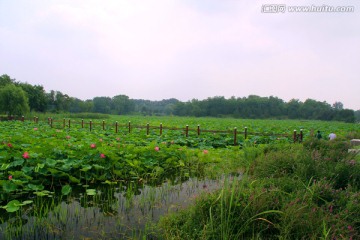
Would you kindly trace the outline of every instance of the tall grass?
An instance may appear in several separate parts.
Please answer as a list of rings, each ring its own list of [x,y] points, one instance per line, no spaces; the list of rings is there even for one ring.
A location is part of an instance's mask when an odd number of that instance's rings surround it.
[[[248,175],[239,181],[228,180],[220,191],[200,196],[195,205],[177,214],[165,217],[161,220],[159,226],[164,232],[163,238],[168,239],[355,239],[360,237],[360,218],[358,214],[360,210],[360,161],[347,153],[348,144],[341,140],[333,141],[307,141],[304,145],[290,144],[282,146],[268,146],[262,149],[263,154],[259,154],[257,150],[248,149],[247,156],[255,158],[248,167]]]

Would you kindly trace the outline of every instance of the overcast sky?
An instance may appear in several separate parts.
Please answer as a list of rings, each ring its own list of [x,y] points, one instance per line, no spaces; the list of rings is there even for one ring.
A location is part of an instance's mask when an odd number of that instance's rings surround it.
[[[0,75],[6,74],[19,81],[43,86],[47,92],[56,90],[84,100],[99,96],[113,96],[123,94],[135,99],[159,100],[173,98],[184,101],[219,96],[232,97],[246,97],[252,94],[264,97],[275,96],[287,101],[293,98],[303,101],[309,98],[333,104],[336,100],[342,102],[345,108],[360,109],[360,1],[330,0],[295,1],[289,0],[245,1],[235,0],[52,0],[0,0]],[[354,6],[354,11],[349,13],[319,12],[302,12],[264,13],[270,9],[264,5],[272,3],[302,6]]]

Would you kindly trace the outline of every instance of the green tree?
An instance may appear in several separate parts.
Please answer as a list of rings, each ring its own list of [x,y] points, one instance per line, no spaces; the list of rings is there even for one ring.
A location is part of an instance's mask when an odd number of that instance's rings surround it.
[[[87,99],[89,100],[85,100],[82,106],[83,108],[82,107],[82,112],[91,112],[94,108],[93,100],[91,99]]]
[[[334,111],[331,107],[331,105],[325,102],[322,102],[311,99],[307,99],[301,107],[300,109],[302,118],[306,119],[325,120],[332,120],[334,115]]]
[[[342,121],[350,123],[354,123],[355,121],[355,111],[350,109],[344,109],[336,111],[336,113],[333,120]]]
[[[354,114],[356,122],[360,122],[360,110],[358,110],[354,112]]]
[[[134,110],[134,103],[130,100],[128,96],[124,95],[117,95],[112,98],[112,109],[115,114],[125,114],[129,113]]]
[[[26,83],[19,83],[18,86],[20,86],[27,94],[29,101],[29,103],[30,111],[46,112],[47,103],[46,94],[44,89],[43,86],[37,85],[33,85]]]
[[[52,111],[53,112],[65,112],[70,110],[70,105],[72,100],[67,94],[63,94],[63,93],[59,91],[55,91],[51,90],[51,92],[47,94],[46,95],[48,106],[48,110]]]
[[[84,112],[82,110],[83,103],[85,103],[81,100],[80,99],[71,97],[70,100],[69,112],[76,113]]]
[[[245,112],[244,116],[247,118],[264,118],[265,115],[267,115],[266,110],[264,99],[256,95],[249,95],[247,99],[245,99],[243,105],[243,109]]]
[[[179,102],[175,104],[174,109],[174,115],[180,116],[184,116],[189,115],[188,107],[190,104],[191,103]]]
[[[15,83],[15,79],[11,79],[10,76],[9,76],[5,74],[4,74],[0,76],[0,87],[3,87],[9,84],[13,84]]]
[[[66,112],[69,111],[71,99],[70,98],[67,94],[63,94],[62,92],[58,91],[56,93],[56,100],[55,104],[58,111],[62,111]]]
[[[93,104],[92,100],[90,100],[82,101],[81,99],[70,97],[69,113],[70,112],[74,113],[87,112],[91,112],[93,108]]]
[[[8,84],[0,90],[0,111],[6,113],[10,116],[11,115],[19,115],[17,116],[23,115],[28,112],[29,112],[29,108],[28,99],[26,94],[24,90],[20,87],[16,86],[13,84]]]
[[[279,117],[285,115],[285,104],[283,100],[276,97],[270,96],[268,100],[268,108],[270,113],[269,113],[271,117]]]
[[[288,118],[293,119],[301,119],[300,110],[303,104],[300,100],[296,99],[291,99],[290,101],[286,103],[286,113],[288,117]]]
[[[93,98],[93,111],[99,113],[106,113],[106,114],[110,113],[111,107],[111,98],[109,97],[97,97]]]
[[[227,111],[227,100],[222,96],[217,96],[210,98],[210,97],[205,100],[204,100],[207,104],[207,109],[206,109],[208,117],[209,116],[213,116],[215,117],[221,115],[229,114],[233,112],[232,110]]]

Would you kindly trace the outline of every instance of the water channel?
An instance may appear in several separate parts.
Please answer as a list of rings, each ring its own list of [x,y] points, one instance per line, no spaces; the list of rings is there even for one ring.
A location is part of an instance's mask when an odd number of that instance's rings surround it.
[[[218,179],[204,179],[192,178],[176,184],[167,182],[159,186],[152,186],[132,184],[109,186],[100,186],[95,189],[94,195],[86,194],[86,189],[74,191],[69,195],[56,200],[59,197],[39,196],[33,197],[34,204],[10,215],[1,209],[2,219],[0,226],[0,239],[87,239],[142,239],[145,235],[147,239],[156,239],[156,233],[152,226],[157,223],[161,216],[178,211],[193,203],[197,196],[219,189],[223,186],[225,176]]]

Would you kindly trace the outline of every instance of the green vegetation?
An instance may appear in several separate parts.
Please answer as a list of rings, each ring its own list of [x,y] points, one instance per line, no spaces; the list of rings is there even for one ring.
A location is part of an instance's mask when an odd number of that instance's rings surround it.
[[[98,239],[154,237],[168,239],[219,239],[280,238],[287,239],[310,238],[359,238],[360,221],[357,216],[359,209],[360,157],[348,153],[349,139],[360,137],[358,124],[335,122],[281,120],[248,120],[204,118],[118,116],[88,113],[90,114],[54,115],[53,127],[48,124],[47,114],[39,115],[40,121],[5,121],[0,123],[0,238],[40,238],[57,239],[61,236]],[[293,143],[293,129],[303,129],[304,140],[303,144]],[[318,140],[311,134],[319,128],[324,139]],[[325,139],[330,132],[335,132],[338,136],[333,142]],[[239,135],[234,147],[233,128],[237,127]],[[185,137],[184,128],[189,125],[189,136]],[[89,119],[95,119],[91,131],[89,127]],[[161,122],[164,127],[161,136],[159,126]],[[221,130],[225,132],[208,132],[204,130]],[[115,121],[118,121],[118,132],[115,131]],[[132,128],[129,134],[128,124],[130,120]],[[201,131],[199,136],[196,129],[199,124]],[[247,127],[247,137],[241,130]],[[149,135],[145,124],[149,122]],[[81,126],[82,118],[86,124]]]
[[[40,123],[35,126],[28,122],[2,122],[0,126],[2,141],[0,157],[1,161],[0,179],[6,179],[11,175],[11,181],[0,180],[1,191],[0,192],[0,200],[4,201],[10,199],[13,194],[19,192],[23,194],[44,189],[53,191],[65,184],[73,184],[104,183],[135,180],[158,183],[163,182],[165,176],[179,177],[200,174],[206,162],[206,155],[199,149],[187,149],[185,145],[180,148],[181,139],[175,139],[170,142],[159,141],[158,137],[154,138],[144,135],[140,139],[135,131],[130,137],[122,134],[117,135],[113,132],[92,130],[91,134],[88,129],[68,129],[62,130],[51,128],[48,124]]]
[[[165,239],[356,239],[360,237],[360,221],[358,214],[360,207],[360,162],[351,155],[347,154],[348,145],[338,139],[330,142],[326,141],[310,140],[301,145],[289,145],[289,144],[264,147],[260,154],[254,154],[253,161],[249,164],[247,174],[239,181],[228,181],[224,188],[210,194],[203,194],[197,200],[194,206],[175,214],[163,218],[160,223]],[[252,148],[245,151],[254,151]],[[254,150],[258,153],[258,149]]]
[[[148,116],[154,115],[159,116],[167,115],[205,117],[228,117],[252,119],[298,119],[336,121],[340,121],[352,123],[359,120],[359,110],[356,112],[350,109],[344,109],[342,102],[336,102],[331,105],[327,103],[311,99],[308,99],[303,102],[297,99],[293,99],[288,102],[273,96],[267,97],[262,97],[254,95],[250,95],[247,97],[232,97],[228,99],[220,96],[212,97],[202,100],[195,99],[186,102],[182,102],[174,98],[157,101],[152,101],[140,99],[130,99],[127,95],[120,94],[113,97],[96,97],[84,101],[67,95],[59,91],[52,90],[47,94],[42,86],[18,82],[4,74],[0,78],[0,86],[6,90],[0,91],[0,106],[4,106],[4,109],[0,109],[0,114],[5,114],[24,115],[28,110],[36,112],[66,113],[69,112],[74,113],[91,112],[95,113],[123,115],[128,114]],[[15,90],[8,89],[8,85],[21,88],[25,93],[20,94],[25,96],[28,108],[24,109],[24,100],[6,96]],[[12,99],[12,108],[8,106],[6,99]],[[11,109],[17,109],[17,111],[11,111]]]
[[[12,84],[10,84],[3,87],[0,91],[0,112],[4,112],[8,114],[9,115],[19,115],[24,114],[29,112],[28,99],[26,94],[21,87],[18,87]]]

